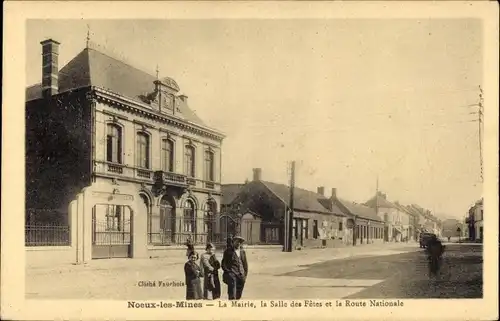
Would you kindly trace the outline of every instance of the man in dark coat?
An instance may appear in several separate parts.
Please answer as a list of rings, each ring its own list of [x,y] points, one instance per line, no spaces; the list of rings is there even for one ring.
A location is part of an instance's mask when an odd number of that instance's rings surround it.
[[[223,277],[223,281],[228,285],[228,300],[238,300],[241,298],[248,272],[248,264],[246,254],[241,246],[244,241],[242,237],[237,236],[233,238],[232,246],[228,246],[224,252],[222,261]]]

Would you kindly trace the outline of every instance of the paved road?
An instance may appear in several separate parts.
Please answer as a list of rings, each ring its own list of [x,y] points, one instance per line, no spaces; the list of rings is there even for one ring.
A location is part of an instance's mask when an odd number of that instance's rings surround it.
[[[344,279],[381,280],[375,284],[350,294],[346,293],[345,298],[356,298],[360,299],[375,298],[482,298],[482,245],[449,244],[447,246],[440,275],[436,278],[429,278],[426,259],[424,251],[402,253],[380,257],[362,257],[325,262],[312,265],[302,270],[284,274],[284,276],[318,278],[327,280],[332,279]],[[325,281],[325,285],[310,285],[319,289],[329,287]]]
[[[448,244],[441,276],[438,280],[429,280],[425,255],[416,244],[382,244],[384,245],[328,250],[299,251],[292,253],[286,253],[271,251],[249,251],[250,265],[250,274],[243,294],[244,299],[315,299],[362,298],[480,298],[482,294],[482,245]],[[186,295],[184,286],[160,287],[141,287],[138,282],[145,281],[183,282],[184,278],[182,264],[170,263],[168,259],[146,260],[114,259],[116,260],[96,260],[85,266],[74,266],[64,269],[27,269],[26,286],[27,298],[34,299],[49,298],[84,299],[181,299]],[[226,298],[226,287],[223,286],[223,298]]]
[[[162,287],[140,287],[138,282],[145,281],[184,282],[183,262],[174,262],[169,258],[163,259],[129,259],[95,260],[86,265],[53,267],[49,268],[26,268],[26,290],[27,298],[34,299],[49,298],[84,299],[179,299],[185,296],[184,286]],[[338,279],[328,279],[312,277],[279,276],[287,273],[307,269],[310,264],[331,261],[335,259],[343,260],[347,257],[365,256],[369,255],[383,261],[385,256],[419,250],[417,244],[373,244],[361,246],[332,249],[320,249],[287,253],[274,250],[247,250],[250,268],[250,273],[244,292],[244,299],[329,299],[345,297],[380,283],[383,279],[344,278],[341,274]],[[226,287],[224,286],[222,298],[226,298]]]

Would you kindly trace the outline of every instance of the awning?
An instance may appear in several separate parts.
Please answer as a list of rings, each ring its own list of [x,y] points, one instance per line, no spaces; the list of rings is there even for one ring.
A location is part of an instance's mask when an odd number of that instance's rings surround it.
[[[402,234],[402,228],[397,226],[392,227],[395,228],[393,229],[397,231],[397,232]]]

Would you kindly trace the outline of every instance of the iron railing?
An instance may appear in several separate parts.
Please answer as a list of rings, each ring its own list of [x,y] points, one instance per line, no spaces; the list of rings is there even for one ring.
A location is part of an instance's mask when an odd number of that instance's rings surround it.
[[[66,225],[44,224],[31,224],[25,226],[25,246],[67,246],[71,245],[70,231],[70,227]]]
[[[181,217],[171,217],[167,216],[163,217],[152,218],[149,223],[148,242],[151,245],[184,245],[189,238],[193,244],[197,245],[209,242],[221,242],[221,240],[226,234],[231,232],[235,235],[235,231],[228,230],[221,221],[210,217],[193,218]]]
[[[148,223],[148,244],[153,245],[185,245],[189,239],[194,245],[203,245],[209,242],[217,244],[225,244],[227,239],[236,235],[240,235],[245,238],[245,243],[249,245],[262,244],[271,244],[275,245],[282,244],[284,228],[283,223],[277,222],[262,222],[259,220],[242,220],[238,217],[234,217],[227,215],[221,215],[215,218],[211,216],[194,218],[182,218],[170,216],[162,217],[152,217]]]

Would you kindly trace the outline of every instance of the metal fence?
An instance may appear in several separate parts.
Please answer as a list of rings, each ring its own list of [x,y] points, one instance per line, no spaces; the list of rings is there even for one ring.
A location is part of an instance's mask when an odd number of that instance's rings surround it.
[[[71,244],[70,235],[70,227],[66,225],[46,224],[31,224],[25,226],[25,246],[68,246]]]
[[[229,230],[224,225],[223,220],[212,218],[186,218],[166,217],[159,220],[154,220],[149,222],[148,243],[152,245],[184,245],[189,240],[196,245],[205,244],[209,242],[216,243],[224,242]],[[231,234],[236,234],[234,230]]]
[[[247,245],[262,244],[268,244],[273,245],[282,244],[283,234],[283,224],[278,222],[262,222],[259,220],[241,220],[241,218],[227,215],[221,215],[216,218],[211,217],[191,218],[180,218],[171,216],[153,218],[148,222],[149,226],[148,231],[148,244],[153,245],[184,245],[189,240],[195,245],[203,245],[209,242],[217,244],[225,244],[227,239],[236,235],[242,235],[245,239]]]

